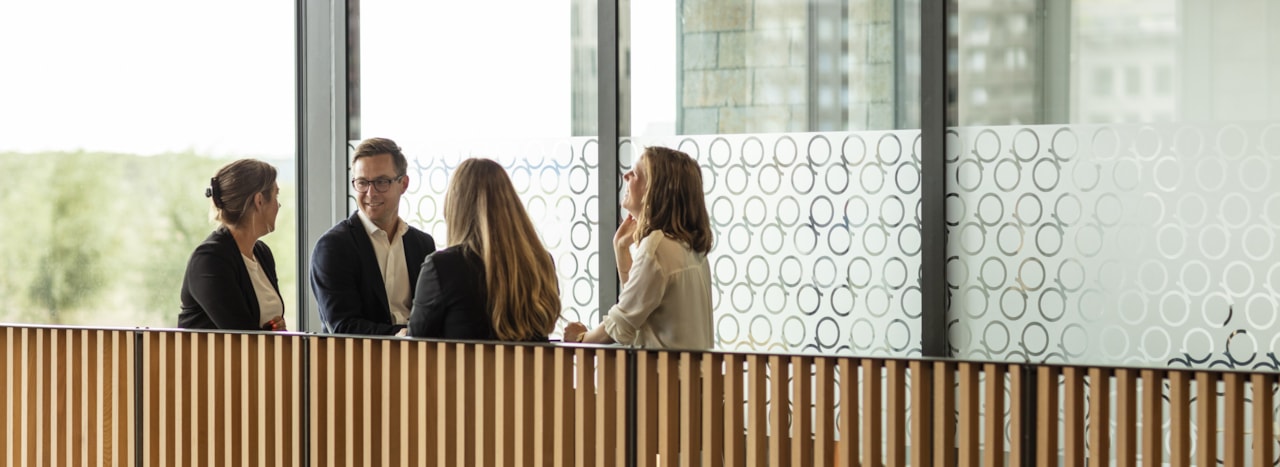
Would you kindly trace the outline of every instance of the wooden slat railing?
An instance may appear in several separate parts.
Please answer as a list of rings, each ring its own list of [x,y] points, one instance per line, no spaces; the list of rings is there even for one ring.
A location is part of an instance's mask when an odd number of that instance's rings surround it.
[[[815,356],[794,356],[420,341],[326,336],[0,327],[0,465],[483,465],[1023,465],[1275,465],[1277,374]]]
[[[133,466],[136,460],[135,437],[137,420],[135,416],[135,341],[133,332],[123,331],[53,328],[0,327],[0,390],[4,391],[0,405],[0,465]]]

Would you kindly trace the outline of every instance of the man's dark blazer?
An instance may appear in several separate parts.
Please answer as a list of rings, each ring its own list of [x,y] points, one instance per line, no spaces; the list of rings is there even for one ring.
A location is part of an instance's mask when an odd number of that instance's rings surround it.
[[[220,227],[209,235],[195,250],[189,260],[181,289],[181,309],[178,319],[178,327],[188,329],[214,329],[261,330],[260,319],[260,307],[253,283],[234,238],[226,227]],[[268,247],[258,240],[253,247],[253,255],[278,295],[279,288],[273,255]]]
[[[328,332],[344,334],[389,335],[397,333],[405,325],[394,325],[384,284],[372,243],[357,212],[330,229],[318,240],[312,255],[310,282],[318,304],[319,315]],[[402,239],[409,280],[408,287],[412,299],[421,265],[426,256],[436,250],[434,241],[431,236],[409,225]]]

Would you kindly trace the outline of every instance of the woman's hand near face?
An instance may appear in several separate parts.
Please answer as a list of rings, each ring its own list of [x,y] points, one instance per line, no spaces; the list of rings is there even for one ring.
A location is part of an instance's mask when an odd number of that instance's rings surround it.
[[[628,215],[619,226],[615,234],[613,241],[616,250],[628,250],[634,242],[634,233],[637,227],[637,223],[635,219],[632,215]]]
[[[632,262],[630,248],[634,241],[633,235],[637,228],[637,222],[633,216],[629,215],[623,221],[616,232],[613,240],[614,244],[615,258],[619,276],[619,280],[621,284],[627,283]]]

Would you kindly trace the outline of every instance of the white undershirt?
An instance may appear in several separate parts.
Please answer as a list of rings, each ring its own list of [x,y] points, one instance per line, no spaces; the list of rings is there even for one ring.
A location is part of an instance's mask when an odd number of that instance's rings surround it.
[[[283,315],[284,309],[281,298],[268,279],[255,258],[245,256],[241,254],[254,287],[254,291],[259,303],[260,313],[260,326],[264,325],[273,319]]]
[[[378,227],[361,211],[357,212],[371,240],[382,276],[390,310],[395,324],[400,325],[407,324],[412,306],[408,269],[405,261],[404,245],[402,239],[408,228],[407,224],[397,216],[397,228],[395,233],[389,237],[387,233]]]

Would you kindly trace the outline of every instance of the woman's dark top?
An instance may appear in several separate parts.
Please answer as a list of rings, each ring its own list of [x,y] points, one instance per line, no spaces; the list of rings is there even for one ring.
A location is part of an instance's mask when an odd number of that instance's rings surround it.
[[[181,289],[181,309],[178,319],[178,327],[188,329],[212,329],[261,330],[259,301],[243,258],[230,231],[220,226],[196,248],[189,260]],[[273,256],[269,248],[259,240],[253,247],[253,255],[278,295],[279,288]]]
[[[488,301],[484,265],[479,256],[458,246],[453,246],[429,255],[422,264],[417,283],[409,326],[409,335],[413,337],[465,340],[498,340],[492,324]],[[532,341],[546,341],[546,336],[539,336]]]

